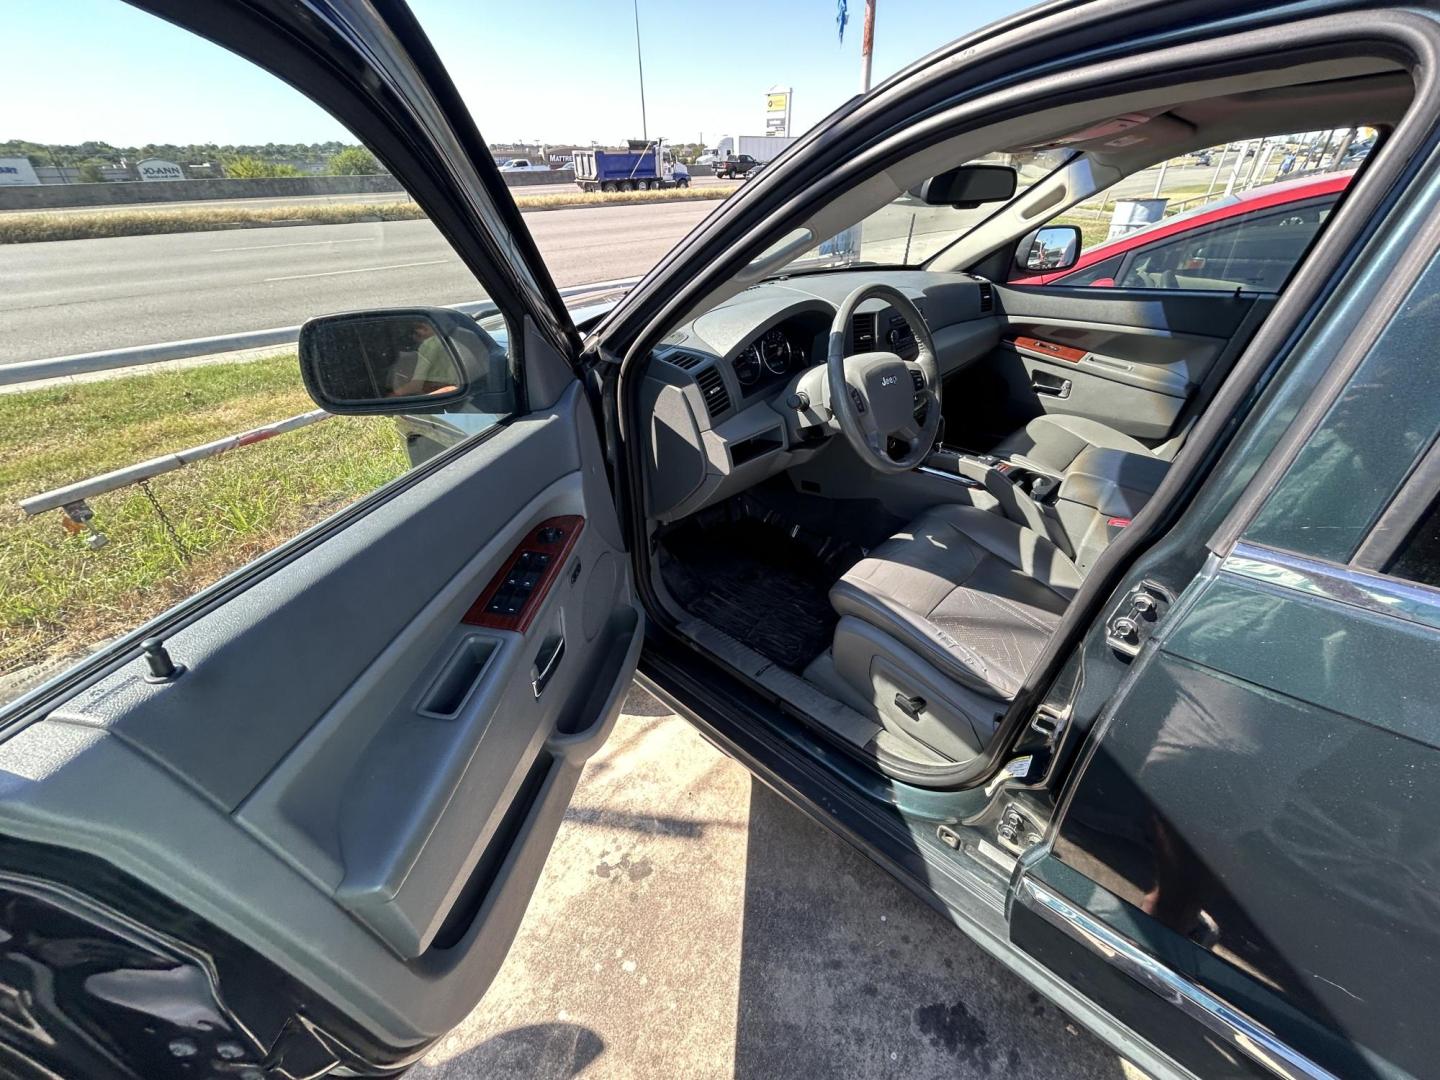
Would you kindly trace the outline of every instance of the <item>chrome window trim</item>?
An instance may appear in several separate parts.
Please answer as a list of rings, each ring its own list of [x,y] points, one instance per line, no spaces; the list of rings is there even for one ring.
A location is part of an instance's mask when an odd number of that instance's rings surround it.
[[[1222,572],[1363,610],[1396,618],[1434,629],[1440,629],[1440,590],[1370,571],[1331,563],[1240,540],[1220,567]]]
[[[1019,881],[1016,898],[1030,910],[1199,1023],[1230,1046],[1276,1076],[1290,1080],[1338,1080],[1335,1075],[1290,1047],[1265,1027],[1195,983],[1170,969],[1149,953],[1033,878],[1025,877]]]

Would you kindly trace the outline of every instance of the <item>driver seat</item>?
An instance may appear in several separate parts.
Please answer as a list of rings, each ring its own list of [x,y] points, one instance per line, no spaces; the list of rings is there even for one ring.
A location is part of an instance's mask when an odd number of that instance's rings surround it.
[[[1081,584],[1083,573],[1048,537],[987,510],[963,504],[932,507],[848,570],[830,590],[830,600],[839,616],[832,653],[836,672],[886,726],[957,762],[979,754]]]

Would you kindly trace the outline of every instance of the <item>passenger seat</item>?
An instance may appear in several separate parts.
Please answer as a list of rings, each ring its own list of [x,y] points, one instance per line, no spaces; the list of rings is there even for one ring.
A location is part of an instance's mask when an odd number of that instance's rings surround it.
[[[1178,440],[1173,440],[1154,450],[1125,434],[1100,422],[1080,416],[1049,414],[1033,418],[1022,428],[1008,436],[990,451],[993,456],[1010,460],[1020,466],[1063,477],[1085,450],[1092,449],[1111,449],[1168,462],[1173,455]]]

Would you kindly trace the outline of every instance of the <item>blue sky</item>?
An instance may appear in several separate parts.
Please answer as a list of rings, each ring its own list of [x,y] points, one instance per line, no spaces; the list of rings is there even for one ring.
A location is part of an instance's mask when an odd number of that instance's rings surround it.
[[[93,138],[119,145],[213,141],[220,143],[310,142],[347,137],[341,127],[277,79],[207,43],[116,0],[10,0],[3,6],[9,86],[34,89],[8,95],[0,110],[0,137],[70,144]],[[631,0],[410,0],[489,141],[613,141],[641,135]],[[639,0],[649,134],[683,141],[762,132],[764,93],[774,84],[794,87],[793,133],[800,133],[858,90],[863,0],[852,0],[844,45],[836,41],[834,0]],[[876,81],[952,39],[1027,4],[1013,0],[878,0],[874,71]]]

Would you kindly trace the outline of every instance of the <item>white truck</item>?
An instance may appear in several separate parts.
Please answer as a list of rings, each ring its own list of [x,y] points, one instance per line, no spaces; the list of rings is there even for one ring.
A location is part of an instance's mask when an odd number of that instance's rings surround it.
[[[707,148],[704,155],[697,159],[697,164],[717,164],[727,158],[748,156],[763,164],[772,160],[792,144],[799,137],[785,136],[723,136],[713,148]]]
[[[552,171],[547,163],[532,163],[528,158],[513,158],[499,165],[500,172],[547,172]]]

